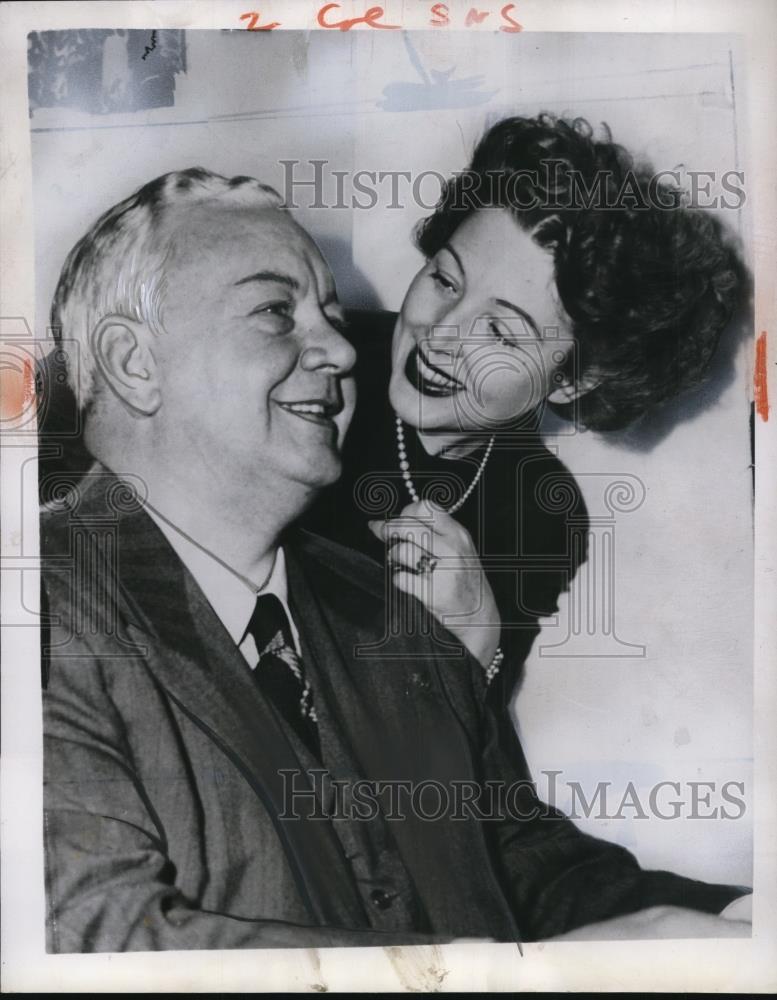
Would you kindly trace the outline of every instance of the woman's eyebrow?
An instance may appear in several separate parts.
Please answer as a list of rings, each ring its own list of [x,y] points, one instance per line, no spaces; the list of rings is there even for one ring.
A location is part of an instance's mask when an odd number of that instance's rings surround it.
[[[511,310],[526,321],[538,339],[542,339],[540,331],[532,316],[515,304],[507,300],[501,299],[494,299],[495,303],[500,306]]]
[[[450,253],[454,258],[457,263],[460,270],[461,270],[462,274],[466,274],[461,258],[451,244],[445,243],[440,249],[440,251],[444,250]]]

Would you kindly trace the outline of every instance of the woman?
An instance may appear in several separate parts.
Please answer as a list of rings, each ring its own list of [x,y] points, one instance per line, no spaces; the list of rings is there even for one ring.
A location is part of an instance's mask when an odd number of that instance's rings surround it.
[[[566,121],[544,114],[534,118],[511,117],[494,125],[479,142],[470,169],[450,180],[434,213],[417,227],[416,241],[427,260],[409,287],[399,315],[356,313],[353,337],[359,352],[359,402],[347,441],[342,481],[314,509],[310,524],[316,530],[389,561],[395,586],[422,599],[483,664],[494,696],[505,707],[542,616],[555,612],[558,598],[585,557],[586,513],[574,480],[539,438],[538,427],[545,405],[595,431],[619,430],[702,379],[743,286],[740,262],[716,219],[683,205],[680,192],[658,183],[609,137],[597,141],[585,120]]]

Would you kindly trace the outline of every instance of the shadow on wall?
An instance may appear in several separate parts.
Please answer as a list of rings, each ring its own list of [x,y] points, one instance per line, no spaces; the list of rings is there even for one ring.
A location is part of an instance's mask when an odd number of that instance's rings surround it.
[[[315,241],[334,275],[340,300],[348,308],[364,310],[380,310],[382,306],[376,291],[364,274],[353,261],[351,244],[337,237],[315,236]]]

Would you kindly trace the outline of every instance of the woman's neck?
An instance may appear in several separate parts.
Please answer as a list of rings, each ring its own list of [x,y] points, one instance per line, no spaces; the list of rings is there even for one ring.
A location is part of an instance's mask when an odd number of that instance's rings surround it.
[[[427,454],[445,459],[454,459],[467,457],[488,442],[488,436],[482,436],[477,434],[461,435],[438,433],[425,433],[416,429],[417,436]]]

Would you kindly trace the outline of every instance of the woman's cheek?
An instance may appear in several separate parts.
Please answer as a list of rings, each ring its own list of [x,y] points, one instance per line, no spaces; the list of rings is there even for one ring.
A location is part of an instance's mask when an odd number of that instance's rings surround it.
[[[407,292],[401,310],[401,317],[407,325],[417,325],[430,322],[434,312],[434,294],[431,286],[431,282],[423,271],[416,275]]]

